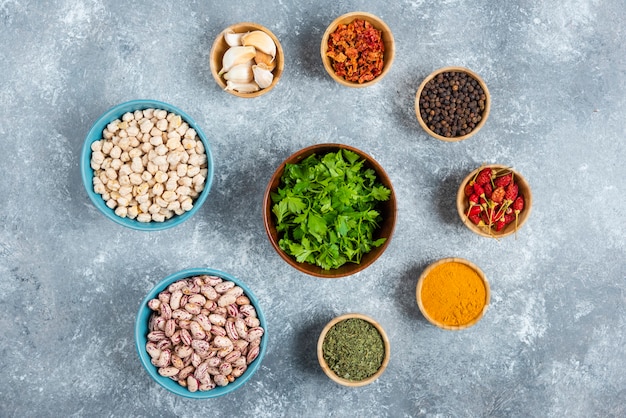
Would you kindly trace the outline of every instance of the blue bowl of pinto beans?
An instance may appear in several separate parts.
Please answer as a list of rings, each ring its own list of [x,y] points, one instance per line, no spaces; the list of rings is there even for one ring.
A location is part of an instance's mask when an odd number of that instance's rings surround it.
[[[208,139],[198,124],[183,110],[173,105],[155,100],[134,100],[114,105],[96,120],[87,135],[81,152],[80,169],[83,184],[90,199],[99,212],[117,224],[136,230],[157,231],[176,226],[193,216],[207,199],[212,183],[214,172],[214,164]]]
[[[135,324],[135,342],[140,361],[150,377],[158,384],[167,390],[182,397],[198,399],[216,398],[234,391],[244,385],[258,370],[267,349],[266,321],[258,300],[245,283],[225,272],[208,268],[191,268],[169,275],[156,285],[145,297],[140,304]]]

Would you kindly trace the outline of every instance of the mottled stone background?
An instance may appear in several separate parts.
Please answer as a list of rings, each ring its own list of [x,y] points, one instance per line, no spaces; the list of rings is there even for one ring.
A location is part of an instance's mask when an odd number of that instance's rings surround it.
[[[508,1],[322,1],[143,2],[68,0],[49,2],[2,0],[0,8],[0,416],[219,416],[536,417],[624,417],[626,413],[626,254],[624,241],[626,106],[626,4],[624,0]],[[321,141],[351,144],[374,156],[391,176],[398,199],[398,226],[386,254],[364,272],[337,280],[324,280],[299,274],[274,253],[263,230],[261,202],[265,186],[277,165],[293,151]],[[162,100],[182,108],[198,122],[209,137],[217,166],[210,197],[195,217],[174,229],[149,233],[128,230],[104,218],[89,201],[79,176],[79,157],[84,138],[96,118],[116,103],[141,98]],[[139,362],[133,342],[133,323],[140,301],[157,281],[175,271],[201,265],[227,271],[245,281],[260,299],[268,320],[269,350],[259,371],[244,387],[227,397],[196,402],[175,396],[151,381]],[[471,234],[456,215],[455,194],[460,179],[483,162],[511,165],[528,178],[534,193],[534,212],[516,239],[490,240]],[[484,78],[493,96],[492,112],[485,127],[471,139],[458,143],[443,143],[426,135],[415,120],[414,99],[419,82],[432,71],[448,64],[470,67]],[[336,84],[323,72],[318,46],[326,26],[338,15],[357,10],[372,12],[387,22],[396,39],[396,58],[390,73],[380,83],[365,89],[349,89]],[[251,20],[270,28],[281,41],[286,57],[284,76],[272,92],[252,101],[223,93],[211,77],[207,58],[214,38],[226,25]],[[414,297],[417,278],[427,264],[448,255],[471,259],[486,272],[492,287],[492,303],[480,324],[461,332],[447,332],[429,325],[420,314]],[[376,383],[352,390],[332,383],[318,367],[315,350],[318,333],[330,318],[353,310],[375,317],[387,331],[393,348],[389,368]]]

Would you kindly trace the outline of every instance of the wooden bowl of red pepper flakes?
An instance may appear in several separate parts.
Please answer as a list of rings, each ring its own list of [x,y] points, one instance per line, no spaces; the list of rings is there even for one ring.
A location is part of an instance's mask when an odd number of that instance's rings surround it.
[[[501,238],[515,234],[526,222],[531,212],[532,206],[532,193],[529,185],[525,178],[516,171],[505,165],[491,164],[479,167],[466,176],[461,183],[457,193],[457,210],[462,221],[472,232],[485,237],[494,238]]]
[[[323,64],[327,72],[336,82],[349,87],[364,87],[373,85],[382,79],[390,69],[395,55],[395,42],[390,28],[379,18],[372,14],[364,12],[351,12],[338,17],[328,26],[322,38],[320,51]]]

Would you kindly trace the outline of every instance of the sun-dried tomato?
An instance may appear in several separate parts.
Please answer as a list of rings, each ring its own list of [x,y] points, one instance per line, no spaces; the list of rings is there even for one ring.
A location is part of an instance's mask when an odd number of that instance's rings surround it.
[[[365,20],[356,19],[350,23],[339,25],[337,29],[329,36],[327,56],[331,59],[332,66],[336,74],[351,82],[363,83],[372,80],[381,74],[384,62],[383,60],[384,46],[382,39],[382,33]]]

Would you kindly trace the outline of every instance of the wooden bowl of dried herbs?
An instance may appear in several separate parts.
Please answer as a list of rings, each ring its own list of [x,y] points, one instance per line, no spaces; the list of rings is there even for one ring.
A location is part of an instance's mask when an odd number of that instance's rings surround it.
[[[263,206],[264,225],[271,244],[276,251],[287,263],[303,273],[324,278],[338,278],[354,274],[366,268],[377,260],[388,246],[396,223],[396,199],[390,179],[381,166],[371,156],[351,146],[339,144],[317,144],[300,150],[288,157],[276,170],[265,191]]]
[[[375,320],[365,315],[356,313],[351,313],[339,316],[330,321],[323,329],[318,339],[317,350],[318,361],[325,374],[332,380],[341,385],[351,387],[358,387],[367,385],[379,378],[387,367],[390,357],[390,344],[387,336],[381,325]]]

